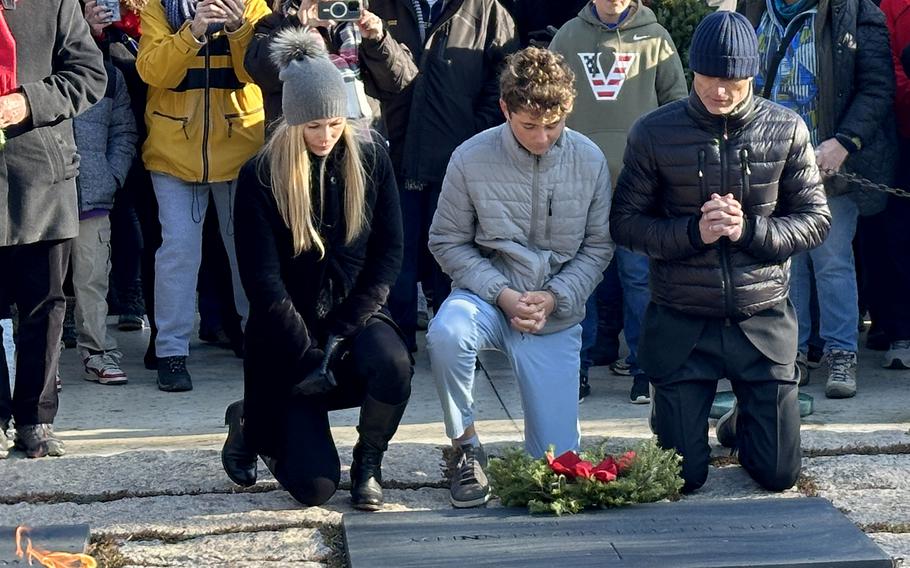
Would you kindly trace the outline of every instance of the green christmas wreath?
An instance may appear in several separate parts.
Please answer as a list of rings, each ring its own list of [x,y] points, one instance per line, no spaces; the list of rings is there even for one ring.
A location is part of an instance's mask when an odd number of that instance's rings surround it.
[[[527,506],[531,513],[573,514],[589,508],[608,508],[677,498],[684,481],[680,476],[682,458],[675,451],[661,449],[653,439],[641,443],[633,450],[618,456],[608,455],[603,447],[578,453],[567,452],[555,458],[552,450],[543,458],[535,459],[517,447],[507,450],[501,458],[491,458],[487,473],[491,482],[493,492],[505,506]]]

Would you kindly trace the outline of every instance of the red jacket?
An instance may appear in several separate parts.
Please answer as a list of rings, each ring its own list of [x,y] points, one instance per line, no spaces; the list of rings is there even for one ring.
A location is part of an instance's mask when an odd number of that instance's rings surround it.
[[[901,53],[910,42],[910,0],[882,0],[880,7],[885,15],[890,34],[891,49],[895,68],[896,81],[895,112],[897,118],[899,131],[902,137],[910,139],[910,79],[905,72],[900,60]]]

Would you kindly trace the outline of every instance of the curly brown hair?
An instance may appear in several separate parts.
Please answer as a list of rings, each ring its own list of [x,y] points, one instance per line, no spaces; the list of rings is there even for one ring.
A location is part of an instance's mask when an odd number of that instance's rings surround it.
[[[559,121],[569,114],[572,110],[576,94],[574,83],[575,75],[562,56],[551,51],[531,46],[509,56],[500,78],[501,97],[510,113],[525,111],[536,119],[542,119],[546,124]]]

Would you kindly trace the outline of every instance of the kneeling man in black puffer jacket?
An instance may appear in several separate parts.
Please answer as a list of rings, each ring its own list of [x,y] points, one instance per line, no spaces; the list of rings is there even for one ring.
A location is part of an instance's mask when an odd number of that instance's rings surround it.
[[[641,118],[631,130],[611,214],[612,235],[617,243],[650,256],[652,299],[646,314],[639,349],[640,364],[653,381],[652,426],[662,447],[676,449],[683,457],[684,492],[699,489],[707,479],[709,454],[707,421],[719,378],[729,378],[738,402],[732,411],[718,421],[717,436],[721,444],[738,448],[740,463],[758,483],[771,490],[784,490],[795,484],[801,465],[798,392],[795,371],[797,348],[797,319],[788,298],[790,256],[820,245],[830,228],[830,215],[806,126],[797,114],[752,94],[752,79],[759,65],[756,35],[746,19],[733,12],[717,12],[704,19],[694,34],[689,63],[695,74],[691,97],[664,106]]]

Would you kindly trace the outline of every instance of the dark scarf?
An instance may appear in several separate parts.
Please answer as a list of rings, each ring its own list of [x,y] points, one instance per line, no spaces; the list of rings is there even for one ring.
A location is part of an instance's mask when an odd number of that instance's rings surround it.
[[[5,19],[5,9],[0,6],[0,96],[5,95],[17,89],[16,54],[16,42]]]
[[[192,21],[196,13],[196,6],[197,0],[163,0],[166,17],[171,29],[175,32],[181,28],[185,22]],[[221,30],[224,24],[210,24],[207,34],[211,34]]]
[[[783,0],[773,0],[771,4],[776,15],[783,25],[787,25],[797,16],[817,6],[818,0],[799,0],[792,4],[788,4]]]

